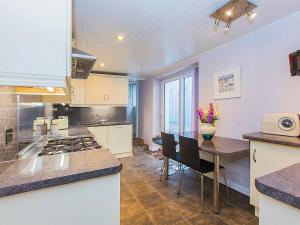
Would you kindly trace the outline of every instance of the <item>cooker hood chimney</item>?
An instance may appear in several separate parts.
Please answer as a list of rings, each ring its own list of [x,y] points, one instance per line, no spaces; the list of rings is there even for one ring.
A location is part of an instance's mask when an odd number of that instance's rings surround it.
[[[79,50],[75,48],[72,48],[72,72],[71,77],[74,79],[87,79],[95,63],[96,59],[96,57],[94,56]]]

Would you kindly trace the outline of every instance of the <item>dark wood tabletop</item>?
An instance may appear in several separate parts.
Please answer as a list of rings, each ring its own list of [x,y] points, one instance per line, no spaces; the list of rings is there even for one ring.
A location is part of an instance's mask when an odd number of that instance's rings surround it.
[[[204,140],[202,136],[198,132],[193,131],[189,132],[179,133],[174,134],[176,142],[179,138],[179,135],[186,137],[197,139],[198,139],[199,149],[202,151],[223,156],[230,156],[243,153],[246,153],[250,151],[249,141],[240,140],[222,137],[214,136],[212,140],[208,141]]]

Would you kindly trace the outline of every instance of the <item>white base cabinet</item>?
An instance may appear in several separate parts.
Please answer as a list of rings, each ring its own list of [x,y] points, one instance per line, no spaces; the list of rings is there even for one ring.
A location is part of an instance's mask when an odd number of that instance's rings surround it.
[[[88,127],[88,130],[93,134],[94,134],[96,141],[103,147],[108,148],[110,152],[116,156],[118,158],[127,157],[132,156],[132,141],[133,137],[132,132],[132,126],[131,124],[127,124],[125,125],[103,126],[92,127]]]
[[[112,175],[73,183],[24,193],[1,198],[0,203],[1,225],[120,225],[120,173]]]
[[[300,162],[300,148],[289,146],[282,145],[263,142],[255,141],[250,141],[251,160],[250,165],[250,203],[255,206],[255,213],[258,217],[259,211],[259,197],[260,193],[258,191],[255,186],[255,178],[260,177]]]
[[[259,224],[262,225],[299,225],[300,223],[300,209],[298,209],[282,202],[278,201],[263,194],[261,194],[260,197],[260,203],[259,220]]]

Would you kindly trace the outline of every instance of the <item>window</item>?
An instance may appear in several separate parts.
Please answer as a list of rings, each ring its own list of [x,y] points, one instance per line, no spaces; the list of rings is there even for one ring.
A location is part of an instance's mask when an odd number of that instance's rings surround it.
[[[162,111],[162,128],[165,132],[174,133],[191,131],[197,129],[196,108],[198,91],[197,88],[197,68],[193,68],[178,73],[170,78],[165,80],[161,81],[162,97],[161,95],[162,101],[161,109]]]

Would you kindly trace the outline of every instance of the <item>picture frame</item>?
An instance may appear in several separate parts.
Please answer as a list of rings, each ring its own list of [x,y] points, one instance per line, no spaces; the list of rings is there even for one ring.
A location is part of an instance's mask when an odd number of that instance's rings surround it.
[[[213,77],[214,95],[214,99],[219,99],[236,98],[241,97],[240,71],[241,71],[240,67],[236,66],[222,71],[220,71],[213,73]]]
[[[300,50],[298,50],[294,52],[290,54],[289,53],[289,58],[290,70],[291,76],[300,76]]]

